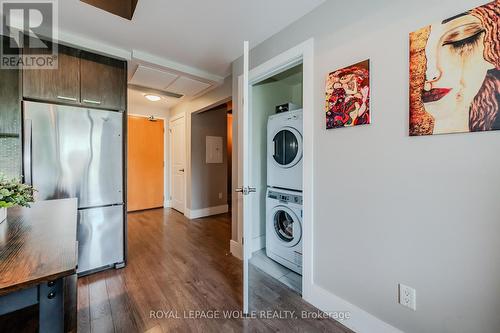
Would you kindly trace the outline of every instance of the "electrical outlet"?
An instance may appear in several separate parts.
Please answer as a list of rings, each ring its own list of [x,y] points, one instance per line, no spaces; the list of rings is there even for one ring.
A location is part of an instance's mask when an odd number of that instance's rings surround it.
[[[408,286],[401,284],[399,284],[399,303],[404,306],[416,311],[416,290]]]
[[[218,197],[219,195],[219,199],[222,199],[223,194],[221,193],[223,192],[219,192]]]

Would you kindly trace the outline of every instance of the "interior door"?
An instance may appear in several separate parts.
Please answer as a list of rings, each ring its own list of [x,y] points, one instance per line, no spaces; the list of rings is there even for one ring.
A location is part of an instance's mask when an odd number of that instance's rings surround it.
[[[182,118],[175,119],[170,122],[170,133],[171,155],[171,207],[184,214],[185,200],[185,157],[186,153],[185,138],[185,120],[183,116]]]
[[[128,200],[127,211],[133,211],[163,207],[164,199],[164,124],[163,120],[156,120],[152,121],[145,117],[129,116],[128,119],[128,189],[127,194]]]
[[[252,235],[251,224],[251,209],[250,194],[256,190],[249,185],[250,179],[250,166],[249,145],[250,135],[249,130],[250,126],[249,121],[249,42],[245,40],[244,47],[243,86],[241,92],[241,98],[242,112],[240,113],[241,121],[239,128],[242,132],[241,137],[242,143],[240,146],[242,153],[240,160],[242,164],[242,176],[239,180],[241,181],[240,187],[235,190],[241,193],[240,199],[242,202],[241,207],[243,211],[242,217],[243,235],[248,238]],[[252,250],[251,246],[252,242],[248,239],[243,238],[243,313],[249,314],[249,262]]]

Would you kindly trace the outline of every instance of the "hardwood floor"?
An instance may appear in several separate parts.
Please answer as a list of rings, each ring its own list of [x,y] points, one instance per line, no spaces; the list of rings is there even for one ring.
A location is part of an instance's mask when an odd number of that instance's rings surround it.
[[[273,332],[277,331],[314,332],[352,332],[332,319],[289,320],[279,319],[247,318],[191,319],[195,314],[188,311],[204,310],[235,311],[240,314],[242,299],[242,263],[229,254],[230,216],[226,214],[190,221],[178,212],[168,209],[159,209],[129,214],[129,253],[128,264],[124,269],[108,271],[80,278],[78,284],[78,332]],[[263,310],[316,311],[294,292],[258,269],[252,268],[250,279],[251,287],[251,310]],[[177,316],[181,318],[161,318],[161,310],[165,317]]]

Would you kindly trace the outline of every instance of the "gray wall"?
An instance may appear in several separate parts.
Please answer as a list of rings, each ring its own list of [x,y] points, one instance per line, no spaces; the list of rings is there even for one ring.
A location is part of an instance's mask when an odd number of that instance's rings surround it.
[[[408,32],[485,3],[477,0],[428,0],[412,1],[390,0],[329,1],[287,28],[253,49],[251,53],[251,68],[265,61],[311,37],[315,37],[314,74],[315,108],[314,149],[314,283],[406,332],[499,332],[500,328],[500,191],[500,132],[444,135],[429,137],[408,137]],[[371,107],[373,124],[356,128],[324,130],[324,79],[328,72],[367,58],[371,58]],[[415,288],[417,293],[417,311],[413,312],[397,304],[397,286],[400,282]],[[233,99],[237,100],[237,78],[243,68],[241,58],[233,64]]]
[[[223,159],[223,163],[211,164],[206,164],[206,136],[218,136],[223,137],[223,147],[224,149],[227,145],[227,108],[224,103],[219,109],[198,113],[192,115],[191,132],[191,200],[189,206],[191,210],[218,206],[227,204],[227,150],[223,149]],[[223,196],[219,199],[219,193]]]
[[[193,113],[210,109],[216,106],[231,100],[232,96],[232,76],[227,76],[221,85],[198,97],[190,100],[186,100],[178,104],[170,110],[171,118],[181,114],[185,114],[186,130],[186,188],[187,200],[186,204],[188,209],[197,209],[191,206],[192,187],[190,154],[191,148],[191,118]],[[233,203],[235,203],[237,198],[234,192],[235,184],[232,184],[233,188]],[[233,175],[237,173],[237,169],[233,168]],[[236,157],[233,153],[233,164]],[[202,207],[203,208],[207,208],[210,206]]]

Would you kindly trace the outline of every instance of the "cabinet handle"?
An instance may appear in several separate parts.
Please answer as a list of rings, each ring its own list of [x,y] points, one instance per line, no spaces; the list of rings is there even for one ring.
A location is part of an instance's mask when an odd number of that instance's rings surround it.
[[[101,101],[90,100],[84,99],[83,100],[84,103],[99,105],[101,104]]]
[[[57,96],[58,99],[69,101],[73,101],[75,102],[78,100],[75,98],[63,96]]]

